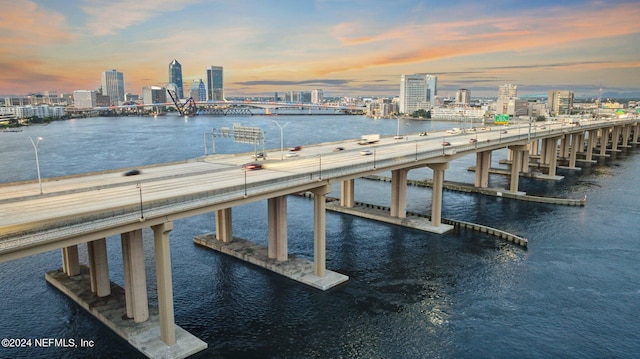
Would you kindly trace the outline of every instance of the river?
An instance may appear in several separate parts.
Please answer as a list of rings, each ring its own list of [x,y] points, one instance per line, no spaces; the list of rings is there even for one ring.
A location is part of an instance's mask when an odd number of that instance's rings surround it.
[[[637,358],[640,353],[640,186],[640,150],[636,146],[593,164],[580,164],[582,171],[557,170],[565,178],[559,182],[521,178],[520,190],[532,194],[588,199],[586,207],[566,207],[445,191],[443,195],[443,217],[488,225],[526,237],[530,245],[525,249],[484,234],[462,231],[438,235],[334,213],[327,213],[327,268],[349,276],[349,282],[324,292],[194,244],[193,236],[215,230],[213,213],[176,221],[171,236],[175,315],[176,323],[208,344],[208,349],[194,358]],[[22,132],[0,133],[0,183],[37,179],[34,149],[28,137],[43,137],[37,147],[42,178],[191,159],[204,155],[206,137],[208,154],[212,152],[211,128],[232,127],[234,123],[260,127],[266,132],[266,148],[280,148],[280,130],[273,120],[284,126],[284,147],[355,138],[368,133],[387,135],[461,127],[448,122],[379,120],[358,116],[303,116],[197,117],[186,119],[168,115],[163,117],[131,117],[79,119],[23,128]],[[143,356],[64,295],[45,282],[44,273],[62,267],[60,250],[0,264],[0,338],[52,338],[94,341],[93,348],[0,348],[0,358],[131,358]],[[288,201],[289,254],[313,258],[313,201],[291,196]],[[266,244],[266,201],[233,208],[233,235]],[[390,183],[356,180],[355,200],[388,206],[390,195]],[[466,169],[476,164],[474,155],[453,161],[444,179],[472,183],[475,175]],[[110,280],[123,285],[119,236],[108,239]],[[149,302],[156,304],[152,232],[144,230]],[[430,189],[409,187],[407,208],[410,212],[430,212]],[[232,138],[215,137],[215,153],[252,152],[253,145],[233,143]],[[490,187],[508,187],[507,177],[490,175]],[[421,169],[408,172],[411,179],[431,178],[431,170]],[[494,152],[493,167],[506,157],[506,150]],[[81,246],[81,261],[86,262],[86,248]]]

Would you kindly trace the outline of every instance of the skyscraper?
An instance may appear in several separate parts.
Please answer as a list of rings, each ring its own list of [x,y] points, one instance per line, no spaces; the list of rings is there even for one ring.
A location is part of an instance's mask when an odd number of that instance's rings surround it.
[[[101,80],[102,94],[110,98],[110,105],[117,105],[120,103],[124,102],[124,84],[123,73],[119,72],[112,68],[111,70],[103,72]]]
[[[429,110],[434,107],[437,82],[437,77],[423,74],[414,74],[412,75],[401,75],[401,81],[400,96],[399,111],[402,113],[410,114],[420,109]],[[435,87],[432,89],[428,88],[430,83]]]
[[[430,75],[426,75],[427,89],[427,99],[430,103],[432,108],[436,107],[436,99],[438,94],[437,91],[437,83],[438,81],[437,76]]]
[[[191,83],[190,97],[194,100],[198,102],[201,102],[206,101],[206,87],[203,82],[201,78],[200,80],[193,80],[192,85]]]
[[[207,100],[218,101],[224,101],[223,71],[223,67],[219,66],[211,66],[206,70],[207,76]]]
[[[459,104],[468,105],[471,103],[471,99],[470,90],[466,89],[459,89],[456,93],[456,100],[455,102]]]
[[[180,100],[184,97],[183,86],[182,70],[181,65],[178,61],[174,59],[169,65],[169,83],[175,84],[176,88],[176,94]]]

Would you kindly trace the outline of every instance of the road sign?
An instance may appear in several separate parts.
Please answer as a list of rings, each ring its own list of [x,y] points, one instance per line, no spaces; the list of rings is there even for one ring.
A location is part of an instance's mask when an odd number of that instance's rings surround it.
[[[255,127],[243,126],[237,123],[233,125],[233,132],[234,142],[241,143],[258,144],[264,140],[264,133],[259,127]]]

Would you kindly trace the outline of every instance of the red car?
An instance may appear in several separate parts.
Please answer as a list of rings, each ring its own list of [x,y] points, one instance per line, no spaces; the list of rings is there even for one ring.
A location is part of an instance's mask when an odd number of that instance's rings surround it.
[[[295,147],[291,147],[290,146],[289,151],[300,151],[302,148],[302,146],[296,146]]]
[[[245,164],[243,167],[244,170],[258,170],[263,168],[262,164],[254,163],[247,163],[249,164]]]
[[[442,144],[444,146],[449,146],[452,144],[449,142],[444,141]]]

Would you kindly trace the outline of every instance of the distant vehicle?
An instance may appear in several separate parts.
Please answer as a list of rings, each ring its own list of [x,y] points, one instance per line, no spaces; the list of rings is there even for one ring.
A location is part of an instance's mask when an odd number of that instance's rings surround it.
[[[360,155],[371,155],[372,153],[372,151],[368,150],[362,150],[361,152],[360,150]]]
[[[478,141],[474,138],[471,138],[469,141],[470,143],[474,143]]]
[[[461,131],[461,129],[456,127],[446,131],[447,133],[452,134],[459,134]]]
[[[258,170],[263,168],[262,164],[254,163],[247,163],[249,164],[245,164],[243,167],[244,170]]]
[[[337,147],[333,149],[333,152],[337,152],[342,151],[345,149],[342,147]]]
[[[289,151],[300,151],[302,148],[302,146],[296,146],[295,147],[291,147],[290,146]]]
[[[297,157],[300,155],[296,152],[290,152],[285,155],[287,157]]]
[[[123,174],[125,176],[131,176],[138,175],[142,172],[141,171],[137,169],[133,169],[128,171]]]
[[[394,139],[399,140],[399,139],[403,139],[403,136],[399,135],[394,136]]]
[[[444,141],[443,141],[442,145],[445,146],[449,146],[452,144],[450,142]]]
[[[426,131],[425,132],[421,132],[420,131],[419,136],[427,136],[428,134]]]
[[[362,135],[359,141],[358,140],[358,144],[362,145],[371,144],[378,142],[380,139],[380,135],[378,134],[370,134],[368,135]]]
[[[503,130],[502,129],[501,133],[505,134],[509,132],[507,130]]]
[[[257,159],[263,159],[265,158],[265,154],[263,152],[259,152],[259,153],[253,155],[250,157]]]

